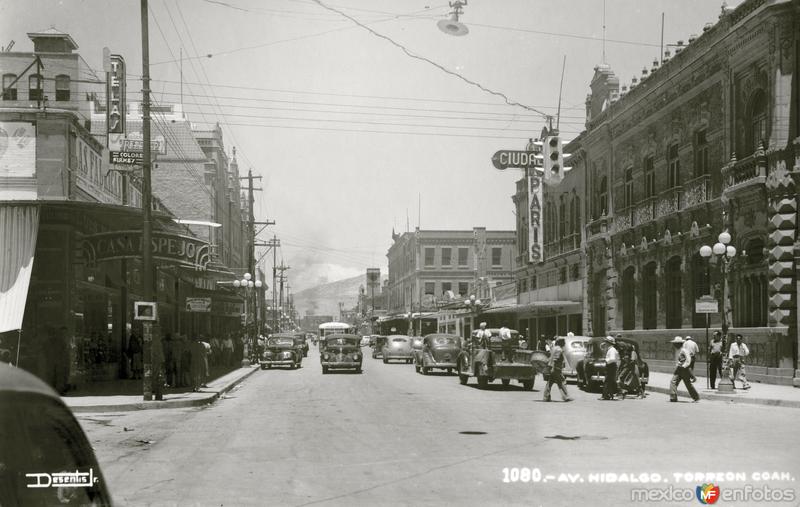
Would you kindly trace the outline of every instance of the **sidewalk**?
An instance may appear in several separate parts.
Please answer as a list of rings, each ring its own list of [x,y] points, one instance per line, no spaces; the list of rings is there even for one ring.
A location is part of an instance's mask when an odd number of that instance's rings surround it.
[[[707,387],[707,377],[698,375],[694,386],[700,396],[700,400],[708,400],[723,401],[731,403],[740,403],[787,407],[800,408],[800,388],[788,386],[751,382],[751,387],[747,390],[737,389],[730,393],[719,393],[716,389],[712,390]],[[668,399],[672,375],[666,373],[650,372],[647,390],[653,392],[666,394],[665,400]],[[679,397],[690,398],[682,382],[678,389]],[[738,381],[737,387],[741,385]],[[716,384],[719,385],[719,378]]]
[[[197,392],[165,393],[162,401],[144,401],[141,393],[134,395],[88,396],[62,396],[61,398],[72,412],[110,412],[140,410],[145,409],[178,408],[201,406],[213,402],[259,369],[258,365],[236,369],[208,383],[206,387]]]

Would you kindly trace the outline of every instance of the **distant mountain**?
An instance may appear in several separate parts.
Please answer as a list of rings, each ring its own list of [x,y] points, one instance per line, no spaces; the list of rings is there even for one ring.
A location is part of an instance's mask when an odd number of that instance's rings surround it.
[[[360,285],[366,286],[365,274],[309,288],[293,294],[295,307],[300,318],[308,314],[319,315],[331,315],[338,318],[339,312],[339,302],[343,303],[345,309],[351,309],[357,304]]]

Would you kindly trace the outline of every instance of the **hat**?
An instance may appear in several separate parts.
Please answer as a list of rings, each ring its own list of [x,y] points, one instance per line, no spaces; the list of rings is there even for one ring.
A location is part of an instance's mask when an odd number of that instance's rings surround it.
[[[487,323],[486,322],[482,322],[478,325],[482,327],[487,325]]]
[[[568,332],[567,335],[567,337],[574,337],[574,333],[570,332]]]
[[[689,341],[692,340],[692,337],[688,335],[685,337],[685,341]]]
[[[669,343],[678,344],[684,343],[684,339],[680,336],[675,336],[671,342]]]
[[[605,342],[606,341],[610,343],[615,344],[616,342],[615,338],[609,335],[605,338]]]

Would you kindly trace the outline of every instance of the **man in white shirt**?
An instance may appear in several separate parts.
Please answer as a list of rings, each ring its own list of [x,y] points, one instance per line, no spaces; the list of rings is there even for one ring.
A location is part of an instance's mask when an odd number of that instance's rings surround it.
[[[474,333],[474,343],[477,347],[484,348],[488,348],[490,341],[491,335],[491,331],[486,329],[487,323],[482,321],[479,325],[481,328]]]
[[[693,341],[692,337],[687,335],[684,342],[683,347],[689,352],[691,361],[690,362],[689,370],[691,382],[695,382],[696,378],[694,374],[694,369],[696,356],[699,352],[699,348],[696,342]]]
[[[736,334],[736,341],[730,345],[729,354],[729,358],[732,364],[732,380],[735,389],[735,381],[740,380],[743,384],[742,389],[749,389],[750,385],[746,377],[744,362],[744,358],[749,355],[749,348],[742,342],[743,338],[741,334]]]
[[[670,402],[677,402],[678,398],[677,391],[678,385],[682,380],[686,388],[695,403],[699,401],[699,395],[692,384],[690,377],[691,354],[688,348],[686,348],[684,340],[680,336],[676,336],[671,342],[676,349],[679,349],[676,366],[670,385]]]
[[[499,336],[501,340],[502,350],[502,360],[509,362],[511,361],[513,345],[512,347],[512,339],[511,330],[504,324],[499,330]]]
[[[604,380],[602,400],[613,400],[617,389],[617,376],[620,359],[619,353],[615,347],[616,343],[615,338],[609,335],[605,340],[608,344],[605,361],[606,361],[605,376]]]

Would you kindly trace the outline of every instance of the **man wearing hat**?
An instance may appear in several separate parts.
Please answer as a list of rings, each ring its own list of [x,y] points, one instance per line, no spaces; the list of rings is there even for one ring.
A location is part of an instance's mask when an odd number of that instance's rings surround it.
[[[695,364],[696,356],[699,352],[699,348],[696,342],[694,342],[691,336],[687,335],[684,341],[683,347],[686,348],[690,355],[691,360],[689,368],[691,382],[695,382],[696,378],[694,374],[694,368]]]
[[[488,348],[490,341],[491,335],[491,331],[486,329],[487,323],[482,321],[479,325],[480,329],[475,332],[474,336],[475,340],[474,341],[477,347],[482,348]]]
[[[715,331],[713,335],[712,341],[709,345],[710,371],[710,388],[715,390],[717,375],[722,379],[722,353],[724,345],[720,331]]]
[[[616,342],[615,338],[609,335],[605,340],[608,344],[605,361],[606,361],[605,379],[604,380],[602,400],[613,400],[617,389],[617,374],[620,361],[620,356],[615,346]]]
[[[689,349],[686,348],[684,339],[677,335],[671,342],[675,349],[679,349],[676,367],[670,385],[670,402],[677,402],[678,398],[677,391],[678,385],[682,380],[686,388],[695,403],[699,401],[699,396],[692,383],[690,377],[690,370],[691,358]]]
[[[560,392],[564,402],[568,402],[573,400],[569,396],[564,384],[565,380],[562,373],[564,362],[563,348],[565,344],[565,339],[561,337],[556,338],[552,347],[548,365],[550,371],[545,389],[543,398],[545,402],[551,402],[551,387],[556,384]]]

